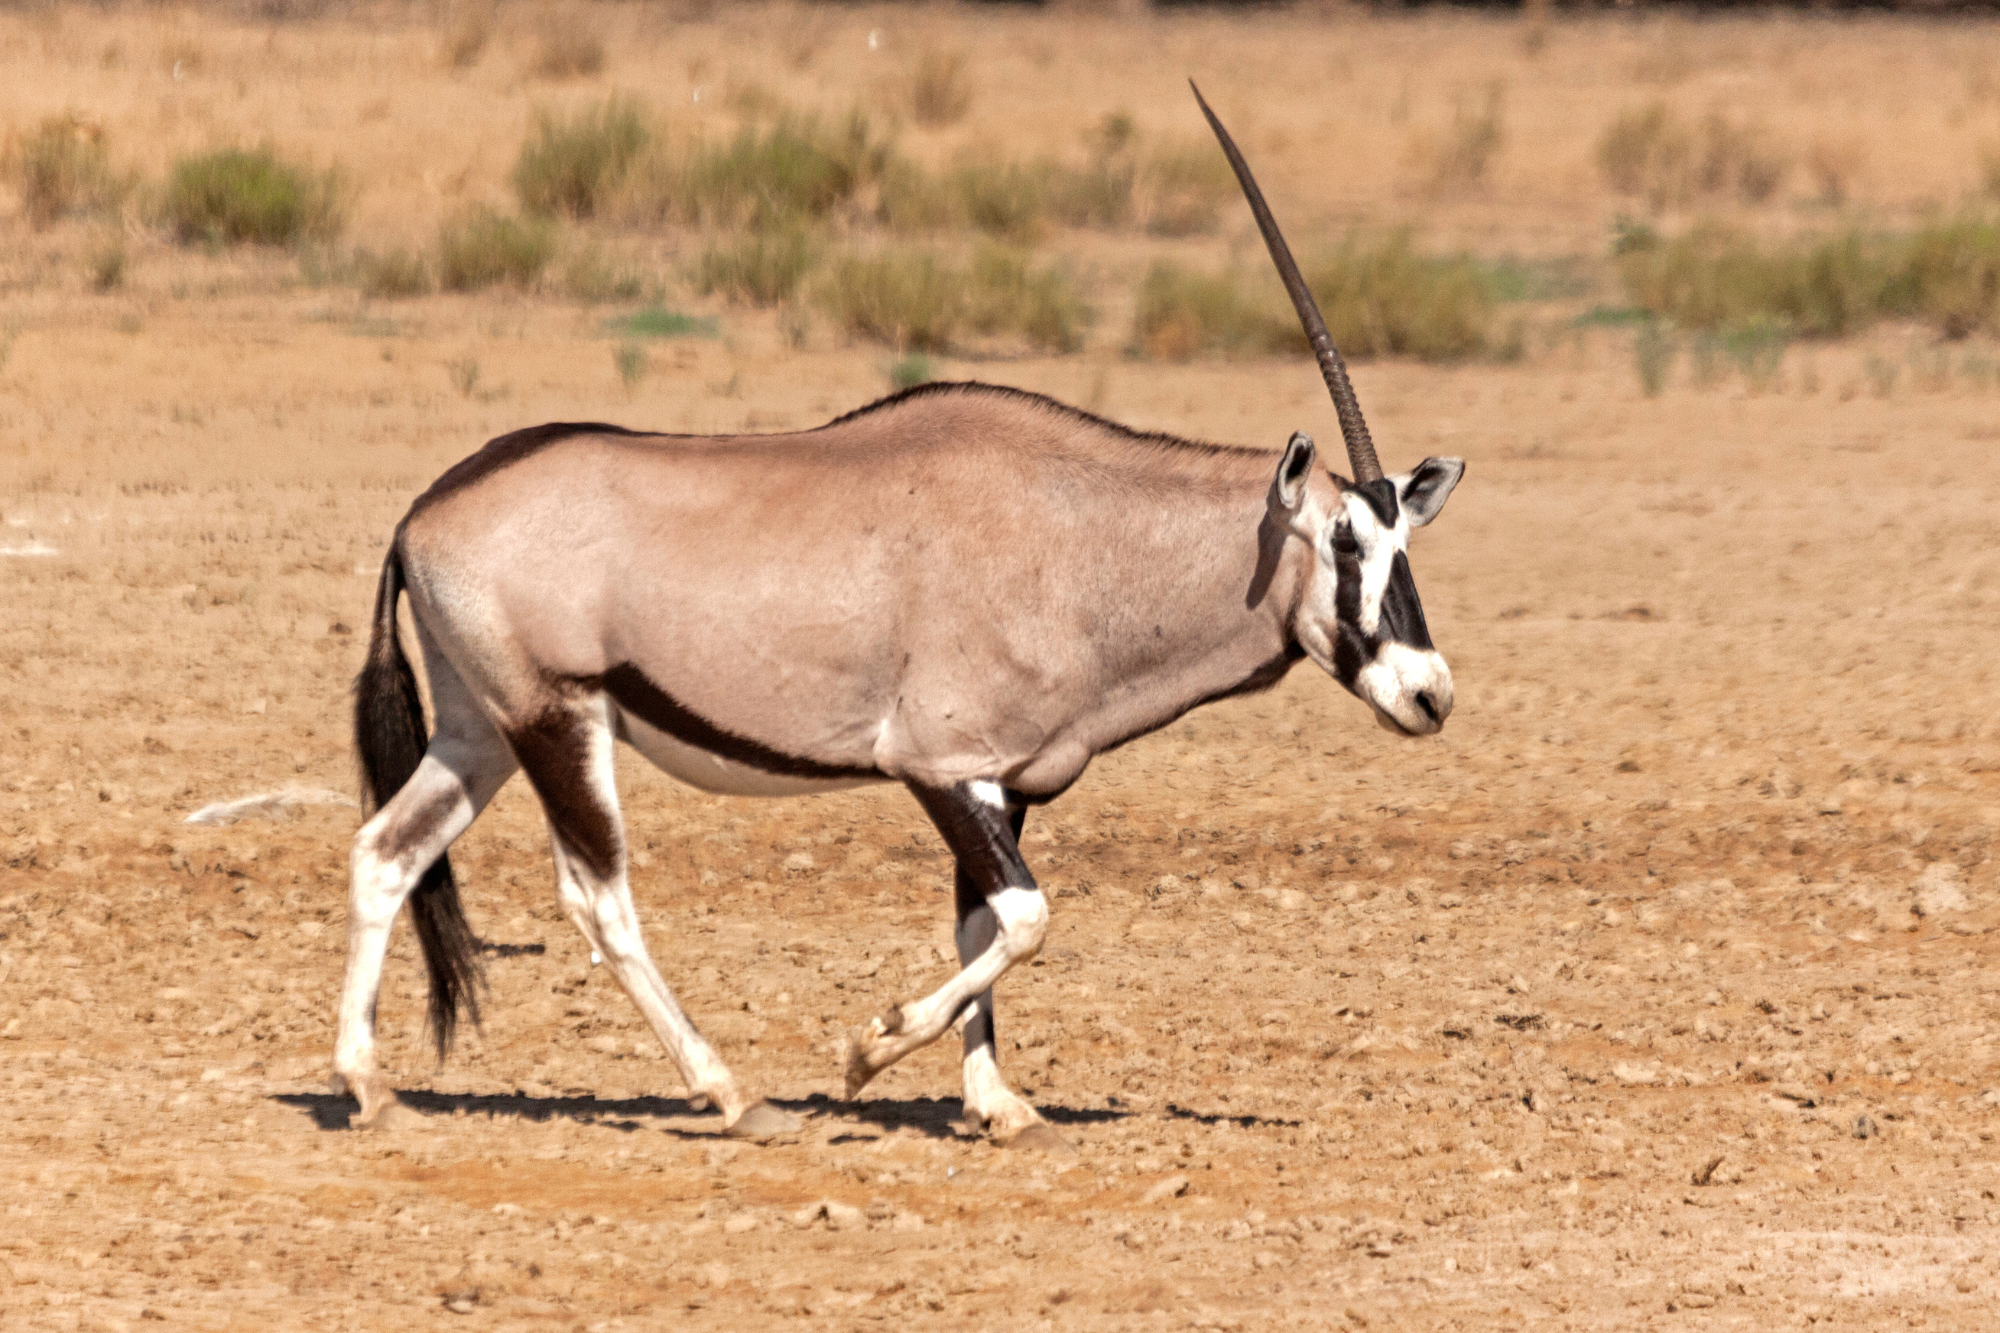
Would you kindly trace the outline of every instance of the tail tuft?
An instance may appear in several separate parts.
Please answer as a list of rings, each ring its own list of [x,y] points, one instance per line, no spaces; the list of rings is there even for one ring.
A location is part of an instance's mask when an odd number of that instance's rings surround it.
[[[414,671],[402,647],[396,613],[404,581],[399,541],[392,545],[382,570],[367,661],[355,682],[355,731],[364,813],[372,814],[394,797],[418,770],[428,746],[428,731]],[[441,1063],[451,1049],[461,1012],[477,1027],[479,1020],[477,990],[484,982],[478,956],[480,942],[465,918],[447,853],[441,854],[424,873],[408,903],[430,978],[429,1024]]]

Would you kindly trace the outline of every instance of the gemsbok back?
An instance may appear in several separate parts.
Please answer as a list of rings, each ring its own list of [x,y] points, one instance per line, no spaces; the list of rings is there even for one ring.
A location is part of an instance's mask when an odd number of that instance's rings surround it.
[[[622,739],[667,772],[707,792],[776,796],[886,780],[908,787],[954,852],[959,972],[930,996],[890,1007],[848,1040],[846,1095],[964,1019],[964,1119],[1013,1141],[1050,1142],[1055,1134],[1001,1078],[995,1059],[993,985],[1043,944],[1049,910],[1017,846],[1027,809],[1063,794],[1097,754],[1164,726],[1202,703],[1269,688],[1307,657],[1370,705],[1383,727],[1412,737],[1437,732],[1452,709],[1452,675],[1430,640],[1405,554],[1411,530],[1434,519],[1464,470],[1460,460],[1431,458],[1404,474],[1384,477],[1338,354],[1241,154],[1203,101],[1291,295],[1336,404],[1354,481],[1317,469],[1312,440],[1295,433],[1272,468],[1272,453],[1135,432],[1036,395],[977,384],[924,385],[804,432],[764,436],[668,436],[599,425],[550,424],[499,437],[442,475],[401,521],[382,568],[368,657],[356,685],[356,734],[371,815],[353,842],[348,955],[333,1072],[369,1124],[396,1100],[375,1059],[374,1017],[387,940],[407,900],[430,975],[429,1021],[442,1059],[462,1011],[477,1021],[478,941],[465,919],[445,852],[519,767],[547,813],[561,904],[640,1010],[692,1093],[720,1108],[730,1133],[755,1140],[798,1130],[795,1116],[748,1095],[682,1011],[645,948],[629,884],[612,749]],[[398,638],[398,600],[406,594],[427,669],[436,725],[427,742],[418,684]]]

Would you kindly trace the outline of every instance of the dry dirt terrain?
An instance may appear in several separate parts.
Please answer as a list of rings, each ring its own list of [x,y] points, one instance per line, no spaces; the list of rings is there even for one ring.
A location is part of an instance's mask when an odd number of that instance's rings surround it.
[[[810,1118],[797,1141],[749,1147],[692,1107],[637,1015],[558,913],[540,812],[516,781],[453,853],[489,967],[484,1026],[440,1069],[422,1039],[422,968],[399,930],[382,1004],[384,1060],[410,1108],[390,1130],[357,1132],[327,1085],[354,807],[346,708],[385,542],[414,493],[493,433],[554,418],[697,430],[803,427],[882,393],[889,352],[715,305],[723,335],[661,345],[643,382],[621,389],[595,309],[522,293],[429,297],[388,307],[300,283],[288,256],[181,252],[134,221],[126,285],[98,295],[77,274],[90,223],[36,232],[6,220],[0,407],[0,1329],[717,1328],[1985,1329],[2000,1306],[2000,685],[1999,396],[1988,381],[1875,374],[1918,336],[1905,329],[1792,354],[1771,383],[1677,378],[1643,397],[1622,329],[1541,338],[1515,363],[1360,365],[1355,380],[1388,463],[1462,454],[1469,477],[1412,555],[1434,636],[1456,671],[1457,709],[1441,738],[1400,742],[1312,667],[1108,756],[1027,827],[1025,847],[1054,907],[1048,948],[999,987],[1002,1063],[1075,1151],[1010,1152],[959,1125],[956,1043],[922,1052],[843,1104],[836,1045],[849,1028],[948,975],[951,867],[913,801],[894,788],[782,802],[711,798],[623,764],[636,893],[663,972],[746,1084]],[[1592,176],[1592,136],[1631,93],[1764,106],[1773,124],[1861,137],[1862,191],[1885,216],[1958,197],[1999,118],[1977,61],[1993,30],[1913,21],[1560,24],[1534,41],[1506,21],[1298,14],[1132,20],[939,10],[726,10],[689,16],[603,10],[612,58],[589,88],[654,87],[663,105],[737,68],[816,106],[872,94],[868,33],[975,50],[978,95],[963,125],[910,140],[918,152],[984,134],[1025,150],[1123,104],[1151,126],[1188,122],[1180,77],[1202,72],[1300,229],[1415,219],[1497,250],[1599,256],[1618,203]],[[53,8],[0,16],[0,116],[93,109],[145,170],[222,132],[338,154],[357,180],[355,235],[426,234],[450,194],[498,190],[533,106],[581,92],[521,75],[509,17],[470,73],[440,68],[425,16],[401,10],[268,25],[198,11]],[[1274,447],[1295,427],[1338,437],[1308,362],[1132,360],[1110,313],[1080,355],[939,367],[1051,393],[1143,427]],[[1431,204],[1397,184],[1406,137],[1491,76],[1509,79],[1510,145],[1484,191]],[[232,825],[184,825],[206,803],[289,791]],[[1122,241],[1081,237],[1114,311]],[[1324,172],[1307,145],[1351,108],[1341,167]],[[1256,244],[1234,211],[1214,249]],[[480,382],[456,391],[447,366],[473,355]]]

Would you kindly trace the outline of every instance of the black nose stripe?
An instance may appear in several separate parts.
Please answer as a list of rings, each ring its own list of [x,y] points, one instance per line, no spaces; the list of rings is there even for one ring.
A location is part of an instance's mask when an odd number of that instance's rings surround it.
[[[1404,553],[1398,550],[1394,555],[1389,578],[1383,595],[1378,637],[1421,650],[1433,648],[1411,571]]]

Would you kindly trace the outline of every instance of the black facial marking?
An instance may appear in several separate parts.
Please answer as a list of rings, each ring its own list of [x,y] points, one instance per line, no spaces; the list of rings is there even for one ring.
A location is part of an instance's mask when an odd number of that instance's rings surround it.
[[[686,744],[766,773],[807,778],[846,779],[880,776],[875,768],[832,764],[780,751],[756,740],[723,729],[665,693],[636,666],[628,663],[611,668],[599,678],[577,682],[582,686],[602,688],[621,707],[654,728]]]
[[[1393,557],[1390,575],[1383,595],[1378,633],[1378,638],[1403,644],[1415,649],[1426,650],[1433,648],[1411,571],[1404,552],[1397,551]]]
[[[1368,505],[1384,528],[1393,530],[1398,522],[1400,510],[1399,502],[1393,483],[1384,477],[1351,487],[1351,492],[1359,495]]]

